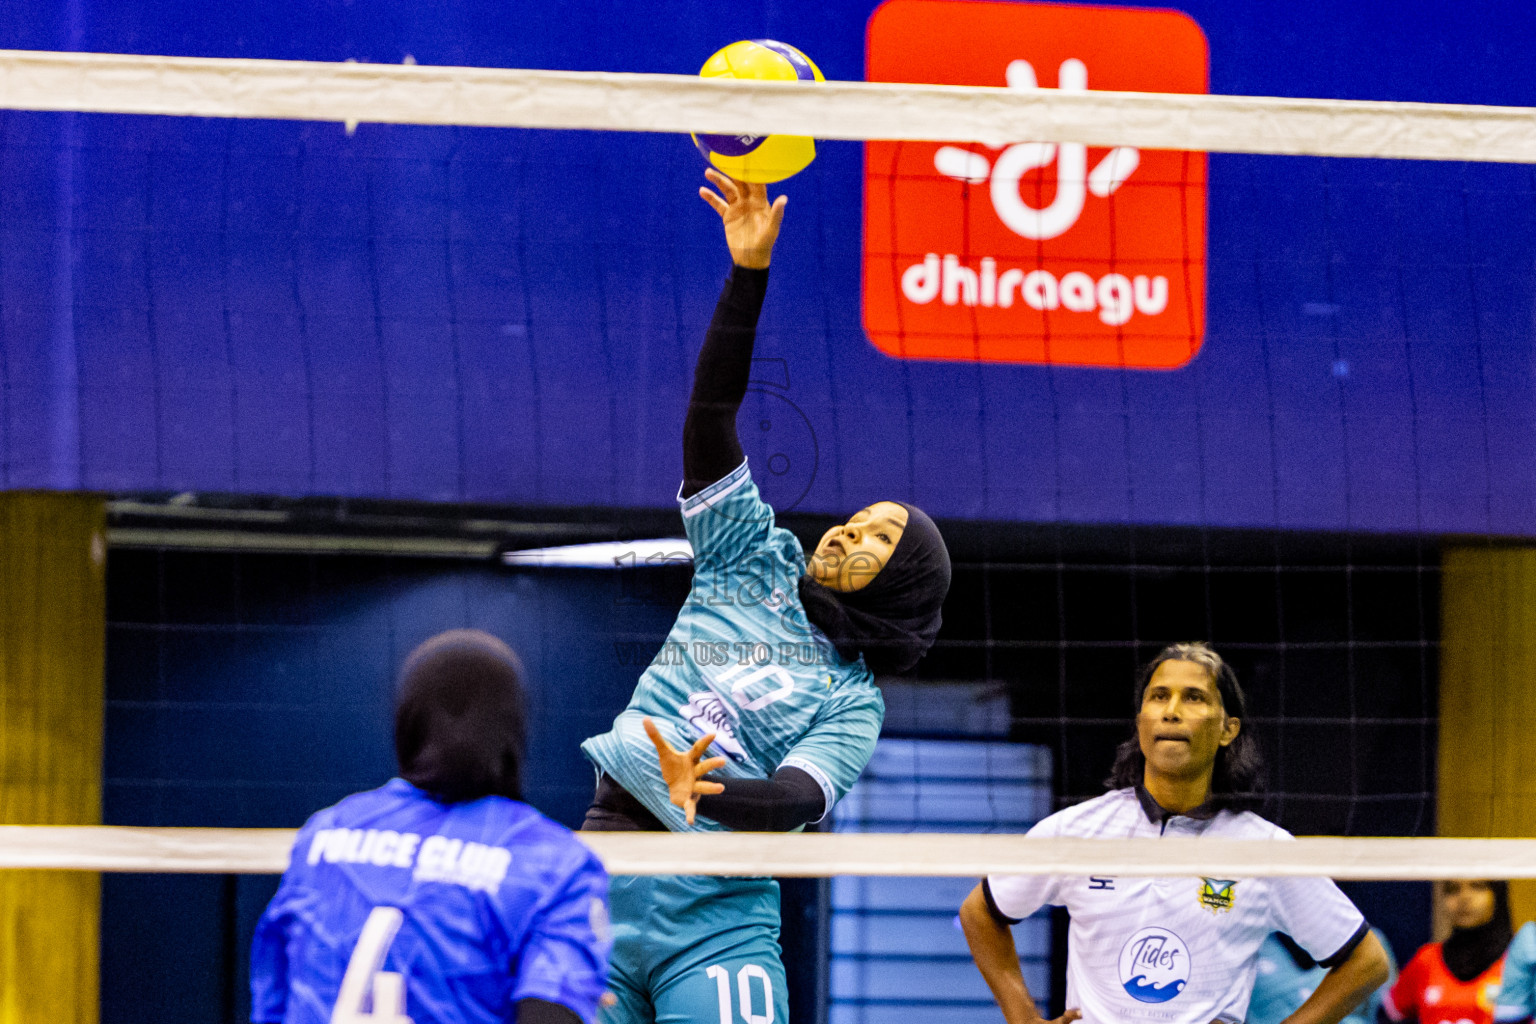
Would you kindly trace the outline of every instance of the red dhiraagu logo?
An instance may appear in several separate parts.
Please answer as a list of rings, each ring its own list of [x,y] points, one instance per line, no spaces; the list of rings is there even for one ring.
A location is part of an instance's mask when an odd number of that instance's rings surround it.
[[[866,144],[863,289],[865,327],[873,344],[892,357],[1163,369],[1180,367],[1194,357],[1204,336],[1206,157],[1200,153],[1020,141],[1012,144],[872,142]],[[1183,13],[1161,10],[977,0],[888,0],[870,17],[867,34],[867,79],[874,81],[1003,86],[1016,89],[1105,90],[1200,93],[1207,91],[1207,43],[1197,24]]]

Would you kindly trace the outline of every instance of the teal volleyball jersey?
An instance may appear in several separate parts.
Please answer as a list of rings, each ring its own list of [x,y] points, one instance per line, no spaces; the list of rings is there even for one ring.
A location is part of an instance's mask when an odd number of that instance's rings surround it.
[[[1518,931],[1506,952],[1502,974],[1502,982],[1497,1001],[1495,1019],[1499,1024],[1525,1024],[1536,1019],[1536,923],[1527,922]]]
[[[587,756],[674,831],[689,831],[683,810],[670,803],[654,746],[643,729],[643,719],[650,716],[673,747],[681,749],[714,732],[711,754],[728,760],[712,777],[766,779],[784,765],[802,769],[821,785],[828,810],[851,788],[873,752],[883,718],[884,702],[863,660],[846,661],[807,619],[797,590],[806,562],[798,539],[775,524],[773,509],[762,500],[745,461],[730,474],[681,503],[682,518],[694,552],[694,576],[689,596],[663,646],[639,680],[631,700],[609,731],[582,744]],[[701,814],[694,830],[725,829]]]

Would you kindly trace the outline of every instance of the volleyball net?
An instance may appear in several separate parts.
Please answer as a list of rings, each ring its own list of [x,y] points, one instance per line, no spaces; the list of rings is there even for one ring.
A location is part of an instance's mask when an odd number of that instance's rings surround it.
[[[416,125],[742,134],[790,134],[840,140],[972,140],[999,145],[1022,140],[1232,153],[1536,163],[1536,112],[1522,107],[1127,92],[1047,90],[838,81],[817,84],[671,75],[176,57],[0,50],[0,101],[7,109]]]
[[[1032,838],[1014,835],[878,834],[820,833],[582,833],[578,836],[615,875],[674,874],[810,878],[842,876],[924,876],[938,878],[978,878],[993,874],[1092,876],[1328,877],[1340,880],[1386,881],[1473,878],[1536,879],[1536,839],[1416,839],[1313,837],[1274,841],[1178,838],[1139,840]],[[46,869],[169,874],[278,874],[287,869],[297,832],[284,829],[262,829],[0,826],[0,869]],[[378,836],[360,832],[345,844],[314,843],[300,854],[329,862],[367,862]],[[389,863],[395,849],[379,846],[379,863]]]
[[[859,504],[835,460],[852,416],[911,430],[910,487],[940,493],[948,517],[1507,536],[1527,533],[1528,307],[1536,112],[1520,108],[1100,90],[1083,62],[1011,61],[993,86],[755,82],[688,76],[0,51],[1,162],[15,195],[53,189],[61,200],[17,202],[5,222],[6,402],[13,411],[58,405],[28,378],[32,348],[47,349],[65,307],[79,340],[74,369],[54,378],[77,410],[76,432],[7,431],[0,486],[27,486],[37,453],[60,449],[83,485],[118,491],[217,490],[638,506],[671,496],[651,447],[676,447],[676,427],[648,401],[687,377],[677,353],[703,326],[723,260],[713,224],[703,241],[681,235],[703,162],[679,132],[804,133],[826,141],[817,163],[779,187],[795,198],[759,354],[790,356],[748,398],[763,427],[743,440],[777,509],[827,512]],[[1092,795],[1125,728],[1117,713],[1136,664],[1170,640],[1211,636],[1254,684],[1254,724],[1278,758],[1280,819],[1298,830],[1422,834],[1432,819],[1434,553],[1368,565],[1359,543],[1321,562],[1203,537],[1185,565],[1133,550],[1117,565],[1052,544],[971,560],[924,681],[1011,687],[987,736],[1050,747],[1061,802]],[[1321,678],[1341,699],[1303,714],[1286,703],[1287,676]],[[1047,368],[996,391],[962,364]],[[847,365],[872,382],[859,394],[806,385]],[[610,232],[615,188],[642,211],[635,231]],[[1341,772],[1297,768],[1331,743],[1349,754]],[[595,197],[606,213],[579,223],[550,214]],[[620,469],[562,474],[595,450]],[[1325,571],[1341,581],[1339,603],[1308,588]],[[654,652],[647,638],[620,652],[637,670]],[[64,291],[25,284],[67,271]],[[857,361],[871,342],[892,361]],[[1331,812],[1307,816],[1325,789]],[[846,311],[862,291],[863,325]],[[1234,626],[1236,607],[1263,611]]]

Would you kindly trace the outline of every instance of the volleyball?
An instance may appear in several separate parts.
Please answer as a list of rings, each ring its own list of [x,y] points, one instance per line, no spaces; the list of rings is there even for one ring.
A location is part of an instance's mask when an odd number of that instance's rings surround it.
[[[784,180],[801,171],[815,159],[815,140],[805,136],[769,135],[693,134],[692,138],[705,159],[718,170],[737,180],[756,183],[771,183]],[[760,39],[734,42],[716,52],[705,63],[700,72],[701,78],[727,77],[750,80],[789,81],[825,81],[823,74],[805,54],[793,46],[772,40]]]

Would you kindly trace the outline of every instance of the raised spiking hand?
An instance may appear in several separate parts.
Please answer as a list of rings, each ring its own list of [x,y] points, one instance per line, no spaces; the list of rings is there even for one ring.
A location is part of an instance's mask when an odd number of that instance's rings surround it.
[[[706,187],[700,187],[699,194],[721,217],[729,250],[735,264],[748,268],[763,269],[769,266],[774,245],[778,236],[787,199],[787,195],[779,195],[770,205],[765,185],[739,182],[712,168],[705,171],[706,178],[720,190],[719,194]]]

